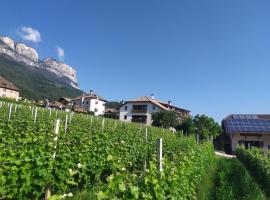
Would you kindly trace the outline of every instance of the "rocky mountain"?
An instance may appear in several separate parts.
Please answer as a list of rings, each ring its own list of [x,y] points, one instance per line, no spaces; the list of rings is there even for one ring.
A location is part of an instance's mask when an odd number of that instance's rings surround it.
[[[30,47],[25,44],[14,42],[11,38],[7,37],[0,37],[0,75],[12,82],[21,90],[21,96],[31,99],[42,99],[46,98],[51,99],[56,99],[62,96],[66,96],[73,97],[78,96],[83,92],[78,88],[78,84],[76,74],[76,70],[70,66],[64,63],[51,58],[45,58],[44,60],[40,60],[37,52],[34,48]]]
[[[70,66],[64,63],[51,58],[45,58],[43,61],[39,60],[37,51],[33,48],[28,46],[27,45],[22,43],[18,43],[14,41],[10,38],[8,37],[4,37],[0,36],[0,55],[1,55],[15,62],[21,63],[27,66],[38,69],[42,69],[51,73],[58,77],[59,81],[68,84],[73,87],[78,89],[78,84],[76,74],[76,70]]]

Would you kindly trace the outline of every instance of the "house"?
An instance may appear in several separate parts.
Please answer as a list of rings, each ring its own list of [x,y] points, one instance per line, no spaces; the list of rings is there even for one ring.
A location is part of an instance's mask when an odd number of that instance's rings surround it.
[[[72,103],[73,101],[73,106],[74,110],[79,109],[84,110],[88,112],[93,112],[96,116],[101,115],[103,115],[105,112],[105,103],[108,102],[108,101],[101,97],[97,95],[91,90],[90,93],[86,94],[84,93],[80,96],[74,99],[71,99]]]
[[[234,154],[238,145],[243,145],[247,148],[253,147],[258,147],[266,149],[270,149],[270,114],[232,114],[223,119],[222,124],[225,133],[229,136],[231,151]]]
[[[14,99],[17,101],[19,100],[19,94],[20,90],[12,83],[8,81],[1,76],[0,77],[0,97],[4,97]]]
[[[45,108],[49,109],[53,109],[64,110],[65,109],[65,105],[58,101],[50,101],[46,100]]]
[[[63,104],[66,112],[68,112],[72,111],[72,110],[73,108],[73,101],[72,103],[71,98],[66,97],[62,97],[57,101]],[[75,110],[73,110],[73,111],[77,111]],[[79,110],[78,112],[80,112]]]
[[[167,111],[171,111],[173,110],[177,112],[178,112],[181,117],[185,117],[189,116],[190,111],[174,106],[171,101],[168,101],[168,103],[163,102],[154,98],[154,97],[153,93],[150,97],[146,96],[140,97],[136,99],[127,101],[120,107],[120,115],[119,119],[122,121],[131,122],[136,122],[143,123],[149,125],[153,124],[152,123],[152,114],[163,110]]]
[[[67,106],[72,106],[73,105],[73,101],[72,103],[71,98],[66,97],[62,97],[57,101],[60,102],[64,105]]]

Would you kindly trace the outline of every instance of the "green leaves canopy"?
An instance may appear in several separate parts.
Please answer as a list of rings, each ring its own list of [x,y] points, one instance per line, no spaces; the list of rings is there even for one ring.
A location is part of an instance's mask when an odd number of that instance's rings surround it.
[[[195,128],[196,126],[196,131],[200,136],[205,137],[209,136],[211,135],[215,137],[219,135],[221,133],[221,129],[220,125],[216,122],[215,123],[214,119],[205,115],[196,115],[193,120],[194,122]]]
[[[157,112],[152,115],[152,119],[153,121],[152,125],[154,126],[168,128],[172,127],[176,127],[177,124],[179,124],[179,114],[175,111],[159,111],[161,112]]]

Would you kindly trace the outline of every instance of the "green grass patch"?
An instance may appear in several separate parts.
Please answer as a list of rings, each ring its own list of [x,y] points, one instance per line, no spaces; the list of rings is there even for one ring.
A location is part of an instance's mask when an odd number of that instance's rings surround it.
[[[238,159],[234,158],[230,159],[231,158],[221,158],[216,158],[215,163],[209,170],[208,174],[203,178],[199,188],[198,189],[198,199],[203,200],[262,200],[266,199],[264,195],[256,183],[245,168]]]

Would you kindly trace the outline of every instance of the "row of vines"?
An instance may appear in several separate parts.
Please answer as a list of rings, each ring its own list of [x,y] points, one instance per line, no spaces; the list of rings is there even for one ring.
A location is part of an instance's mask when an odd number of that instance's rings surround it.
[[[196,191],[202,177],[213,160],[213,149],[210,143],[197,144],[193,137],[185,137],[179,133],[174,133],[168,130],[142,126],[137,124],[125,123],[115,120],[111,120],[93,116],[55,111],[23,105],[0,102],[0,199],[34,199],[55,198],[69,196],[79,190],[93,190],[93,199],[196,199]],[[156,142],[158,138],[163,138],[163,171],[158,170],[156,155]],[[55,125],[58,118],[60,122],[59,131],[55,131]]]
[[[237,149],[236,153],[237,157],[244,165],[260,186],[264,193],[269,197],[270,197],[270,157],[269,152],[262,149],[257,148],[245,149],[241,147]]]

